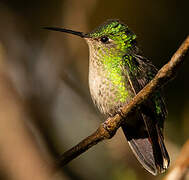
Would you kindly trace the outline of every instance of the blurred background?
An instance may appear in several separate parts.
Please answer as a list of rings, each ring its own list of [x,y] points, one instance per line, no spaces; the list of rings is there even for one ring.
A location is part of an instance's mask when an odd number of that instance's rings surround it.
[[[139,45],[146,57],[150,59],[158,68],[162,67],[171,57],[189,33],[188,13],[189,1],[163,0],[155,1],[147,0],[143,1],[137,0],[79,0],[29,1],[19,0],[15,1],[1,0],[0,5],[0,123],[0,179],[5,180],[13,179],[18,180],[49,180],[55,179],[94,180],[98,179],[119,180],[127,179],[132,180],[155,180],[162,179],[164,175],[154,177],[143,169],[130,150],[121,130],[110,140],[102,142],[89,150],[60,170],[54,169],[54,161],[63,153],[95,130],[103,119],[92,103],[89,92],[88,83],[88,48],[85,42],[81,38],[57,32],[50,32],[41,28],[45,26],[55,26],[64,27],[79,31],[88,32],[108,19],[116,18],[124,22],[137,34]],[[189,137],[189,90],[188,75],[189,63],[187,63],[188,57],[175,79],[165,87],[165,96],[169,113],[165,126],[165,137],[166,145],[171,157],[171,165],[173,164],[182,146]]]

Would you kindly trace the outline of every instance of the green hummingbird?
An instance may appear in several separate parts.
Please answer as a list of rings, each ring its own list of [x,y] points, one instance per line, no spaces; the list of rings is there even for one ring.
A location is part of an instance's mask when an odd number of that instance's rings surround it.
[[[128,27],[128,26],[118,20],[109,20],[101,25],[90,33],[86,33],[55,27],[47,27],[44,29],[59,31],[76,35],[85,39],[89,47],[89,86],[92,99],[94,103],[103,114],[109,117],[113,116],[119,112],[120,107],[130,102],[133,97],[156,75],[157,70],[153,64],[147,59],[142,56],[137,46],[136,40],[136,36]],[[168,153],[164,144],[163,130],[163,126],[167,113],[165,103],[160,91],[155,93],[135,112],[129,118],[125,119],[125,123],[122,125],[122,129],[131,148],[136,157],[146,170],[147,170],[154,175],[164,172],[168,168],[170,160]]]

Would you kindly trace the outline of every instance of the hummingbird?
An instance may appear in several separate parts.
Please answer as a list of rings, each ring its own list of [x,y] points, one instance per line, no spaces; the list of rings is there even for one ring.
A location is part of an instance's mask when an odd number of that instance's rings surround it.
[[[147,84],[151,81],[158,71],[153,64],[146,58],[142,54],[137,46],[136,35],[131,31],[127,25],[118,20],[109,20],[104,23],[89,33],[85,33],[57,27],[45,27],[45,29],[63,32],[79,36],[85,40],[89,47],[89,87],[91,96],[94,103],[97,106],[101,113],[108,117],[111,117],[118,113],[121,107],[129,103],[136,94]],[[154,175],[162,173],[168,168],[170,160],[164,142],[163,130],[164,126],[164,121],[167,115],[166,105],[160,89],[159,91],[154,93],[146,102],[127,118],[121,126],[127,141],[131,149],[138,160],[147,171]]]

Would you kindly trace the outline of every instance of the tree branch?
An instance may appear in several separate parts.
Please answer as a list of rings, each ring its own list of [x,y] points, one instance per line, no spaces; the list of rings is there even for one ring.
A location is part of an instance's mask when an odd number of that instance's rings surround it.
[[[105,139],[109,139],[113,137],[117,130],[121,125],[123,123],[124,119],[128,117],[128,115],[134,111],[145,101],[157,90],[161,88],[170,80],[174,77],[178,69],[183,62],[185,56],[189,49],[189,35],[180,47],[172,57],[171,60],[160,69],[157,74],[152,81],[145,86],[129,103],[121,108],[120,109],[119,113],[118,113],[113,117],[108,118],[104,123],[100,124],[99,128],[92,134],[83,140],[75,146],[69,150],[64,153],[61,157],[59,163],[60,167],[65,165],[78,156],[87,150],[101,141]]]
[[[182,148],[180,153],[174,164],[174,166],[170,169],[168,173],[163,180],[184,180],[188,172],[189,168],[189,141],[188,139]]]

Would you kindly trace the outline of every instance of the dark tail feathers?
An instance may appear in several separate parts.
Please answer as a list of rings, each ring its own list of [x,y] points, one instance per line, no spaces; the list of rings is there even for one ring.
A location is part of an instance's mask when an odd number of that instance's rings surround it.
[[[169,164],[169,156],[164,144],[163,136],[161,131],[157,124],[154,122],[149,118],[144,115],[140,115],[142,116],[139,121],[139,119],[133,124],[125,124],[122,128],[125,135],[132,150],[136,157],[146,170],[147,170],[154,175],[156,175],[160,173],[162,173],[168,168]]]

